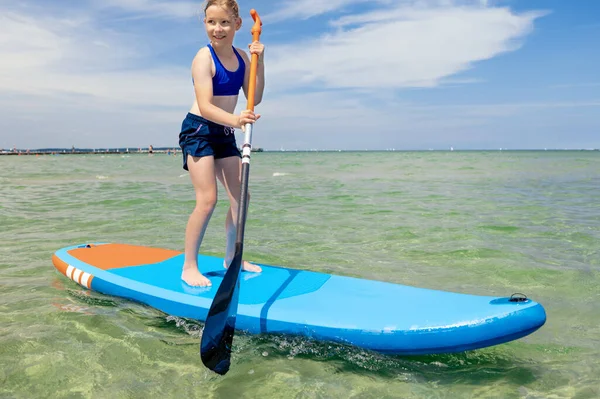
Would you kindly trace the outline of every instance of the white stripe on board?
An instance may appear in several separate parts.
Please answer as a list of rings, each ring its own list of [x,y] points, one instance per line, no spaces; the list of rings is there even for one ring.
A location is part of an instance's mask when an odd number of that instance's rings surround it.
[[[72,274],[73,270],[75,270],[76,269],[72,266],[70,265],[69,264],[65,274],[68,278],[72,279]]]
[[[81,279],[81,285],[87,288],[90,288],[88,284],[91,276],[89,273],[83,273],[83,275]]]
[[[79,277],[81,276],[82,272],[81,270],[77,269],[75,269],[72,280],[78,283],[79,283]]]

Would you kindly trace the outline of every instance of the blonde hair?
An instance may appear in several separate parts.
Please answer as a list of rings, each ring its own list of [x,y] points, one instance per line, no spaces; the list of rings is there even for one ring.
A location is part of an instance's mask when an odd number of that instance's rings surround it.
[[[214,5],[221,7],[228,10],[233,14],[235,18],[239,18],[239,9],[238,4],[236,0],[207,0],[206,3],[204,10],[205,16],[206,14],[206,10],[210,7]]]

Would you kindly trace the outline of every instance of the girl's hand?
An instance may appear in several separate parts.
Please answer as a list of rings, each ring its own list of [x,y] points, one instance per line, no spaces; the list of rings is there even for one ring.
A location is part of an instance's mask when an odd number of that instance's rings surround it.
[[[254,41],[254,42],[248,45],[250,54],[257,54],[259,57],[259,62],[263,63],[262,62],[264,57],[264,45],[258,41]]]
[[[253,111],[249,110],[245,110],[240,113],[238,120],[239,126],[244,130],[246,124],[249,123],[253,123],[260,118],[260,114],[255,114]]]

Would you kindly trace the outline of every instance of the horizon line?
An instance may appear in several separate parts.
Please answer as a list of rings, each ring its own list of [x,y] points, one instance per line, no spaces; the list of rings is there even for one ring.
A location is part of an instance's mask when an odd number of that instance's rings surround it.
[[[397,149],[393,148],[377,149],[286,149],[282,148],[278,149],[270,149],[259,147],[252,147],[253,152],[436,152],[492,151],[594,151],[600,151],[600,148],[471,148],[458,149],[453,147],[445,148],[432,148],[422,149],[417,148]],[[128,153],[145,153],[149,152],[149,147],[140,147],[134,148],[126,147],[99,147],[95,148],[59,147],[50,147],[34,149],[28,149],[16,148],[6,149],[0,148],[0,155],[23,154],[43,154],[56,152],[66,154]],[[156,147],[152,146],[152,150],[162,152],[170,151],[177,152],[182,150],[178,147],[172,146]]]

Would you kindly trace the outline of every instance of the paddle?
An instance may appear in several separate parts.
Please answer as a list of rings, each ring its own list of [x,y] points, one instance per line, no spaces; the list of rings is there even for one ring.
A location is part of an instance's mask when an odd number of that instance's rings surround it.
[[[242,259],[245,223],[246,219],[248,198],[248,182],[253,124],[247,123],[245,127],[244,143],[242,147],[242,168],[240,201],[238,213],[235,249],[235,255],[219,287],[209,310],[202,336],[200,349],[202,361],[206,367],[219,374],[223,375],[228,372],[230,365],[231,348],[234,332],[238,304],[239,284],[239,276],[242,264]],[[248,91],[247,109],[254,111],[254,100],[258,59],[258,54],[252,54]],[[255,22],[251,30],[253,41],[259,41],[262,23],[256,11],[252,9],[250,13]]]

